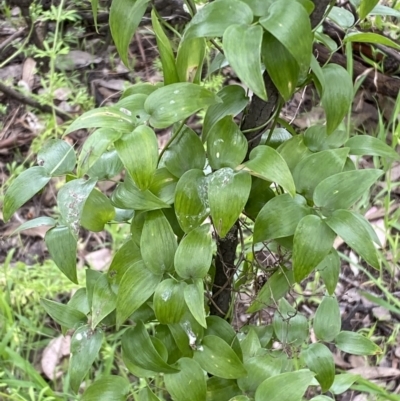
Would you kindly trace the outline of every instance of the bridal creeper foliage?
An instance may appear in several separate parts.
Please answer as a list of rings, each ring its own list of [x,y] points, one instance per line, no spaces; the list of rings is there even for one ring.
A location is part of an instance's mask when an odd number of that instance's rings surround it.
[[[337,234],[371,266],[380,269],[374,242],[380,242],[365,217],[350,209],[384,172],[377,169],[356,169],[351,155],[372,155],[390,159],[399,159],[394,150],[376,138],[359,135],[349,139],[348,132],[339,128],[353,101],[353,83],[349,72],[337,64],[320,65],[312,53],[313,41],[326,39],[318,29],[312,30],[310,20],[315,4],[308,0],[217,0],[202,7],[188,23],[175,53],[155,10],[151,15],[164,75],[163,84],[138,83],[128,88],[115,106],[91,110],[74,121],[64,134],[85,128],[95,128],[78,154],[64,140],[52,139],[38,152],[36,165],[18,175],[5,194],[3,214],[6,221],[54,177],[67,177],[57,196],[58,217],[40,217],[22,224],[18,231],[41,225],[51,226],[44,238],[50,254],[63,274],[77,284],[76,255],[80,227],[99,233],[107,223],[130,224],[131,235],[116,253],[107,273],[86,269],[86,282],[65,305],[43,298],[42,305],[64,332],[74,328],[69,366],[70,388],[76,394],[99,352],[104,336],[118,331],[122,334],[122,357],[127,370],[148,383],[134,396],[137,401],[158,401],[167,393],[176,401],[298,401],[311,386],[315,401],[328,400],[350,387],[358,378],[348,374],[336,374],[332,353],[327,344],[356,355],[374,355],[382,352],[377,345],[360,334],[341,330],[340,312],[334,293],[340,270],[340,258],[332,245]],[[223,241],[237,221],[245,216],[254,222],[253,246],[238,265],[231,284],[237,293],[247,290],[262,267],[257,264],[254,250],[264,243],[284,256],[269,272],[269,277],[246,311],[255,314],[269,306],[277,310],[269,324],[250,324],[235,332],[229,312],[225,318],[210,314],[211,290],[216,268],[215,240]],[[236,116],[246,116],[252,95],[268,101],[270,95],[263,80],[264,68],[280,94],[277,108],[311,82],[317,88],[326,116],[326,124],[311,126],[302,134],[273,114],[272,128],[250,152],[248,140]],[[110,15],[110,29],[122,60],[128,65],[128,45],[148,6],[149,0],[113,0]],[[291,288],[318,270],[327,290],[311,322],[284,298]],[[224,54],[214,49],[216,70],[225,60],[247,88],[230,84],[216,94],[204,87],[202,71],[206,53],[220,41]],[[132,391],[130,383],[123,377],[104,374],[87,387],[81,400],[125,400]],[[354,20],[352,14],[330,7],[325,15],[348,28],[344,43],[352,43]],[[111,179],[124,171],[124,177],[109,198],[98,189],[97,182]],[[186,124],[189,118],[203,109],[205,114],[201,137]],[[171,129],[172,137],[160,154],[155,129]],[[362,18],[376,5],[377,1],[360,1],[356,5]],[[358,33],[356,41],[384,41],[386,45],[396,45],[376,34],[374,38]],[[318,342],[310,343],[311,327]],[[192,1],[187,2],[190,10],[196,10]],[[282,348],[271,347],[278,341]],[[92,1],[95,13],[98,2]]]

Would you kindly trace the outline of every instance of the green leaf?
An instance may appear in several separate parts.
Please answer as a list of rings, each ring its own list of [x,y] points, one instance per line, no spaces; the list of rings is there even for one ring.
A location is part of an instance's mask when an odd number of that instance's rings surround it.
[[[343,170],[349,152],[349,148],[340,148],[342,149],[326,150],[313,154],[302,159],[293,171],[293,177],[296,187],[296,191],[311,200],[315,189],[318,184],[326,178],[339,173]]]
[[[106,151],[110,145],[116,141],[121,137],[122,133],[109,128],[100,128],[87,137],[83,145],[78,159],[77,172],[78,177],[83,177],[95,163]]]
[[[146,126],[142,125],[135,129],[132,133],[126,134],[120,139],[115,142],[115,147],[121,160],[137,186],[140,190],[144,190],[148,189],[152,182],[154,173],[157,167],[158,155],[158,143],[156,135],[152,129]]]
[[[203,371],[199,365],[195,360],[188,358],[182,358],[177,362],[180,372],[173,374],[167,374],[164,376],[165,384],[167,390],[174,400],[179,401],[206,401],[206,393],[207,389],[206,378]]]
[[[150,124],[156,128],[166,128],[179,121],[185,119],[199,110],[207,107],[221,101],[215,94],[201,86],[190,83],[176,83],[158,89],[149,95],[145,103],[145,110],[150,116]]]
[[[335,149],[340,147],[346,142],[348,138],[348,134],[346,130],[341,130],[337,129],[329,135],[327,135],[326,126],[314,125],[309,127],[304,134],[304,144],[313,152],[319,152],[325,150],[331,149]]]
[[[228,27],[223,34],[223,42],[225,55],[234,71],[242,82],[259,97],[264,100],[267,100],[267,95],[261,69],[261,51],[263,32],[262,26],[257,25],[251,26],[234,24]]]
[[[301,72],[306,72],[310,65],[311,60],[313,36],[311,30],[310,20],[306,10],[300,3],[289,0],[283,0],[275,2],[269,7],[267,16],[260,19],[259,21],[266,31],[273,35],[291,54],[298,64]]]
[[[93,189],[86,201],[83,208],[81,220],[80,222],[82,226],[88,230],[95,232],[99,232],[103,230],[106,223],[112,220],[115,216],[115,210],[110,201],[109,198],[96,189]]]
[[[240,130],[236,123],[233,121],[232,116],[226,116],[214,124],[210,130],[207,139],[207,150],[208,160],[212,168],[216,170],[224,167],[235,168],[243,161],[246,155],[248,147],[247,140]]]
[[[87,292],[86,288],[79,288],[72,296],[67,305],[75,309],[76,309],[86,315],[90,313],[90,309],[88,301]]]
[[[294,234],[297,226],[301,219],[310,213],[310,208],[307,206],[306,201],[302,196],[298,195],[293,198],[288,194],[283,194],[273,198],[265,204],[259,213],[255,221],[253,241],[254,243],[266,241],[277,238],[280,238],[290,236]]]
[[[88,318],[85,314],[74,308],[68,305],[63,304],[42,298],[40,301],[41,304],[53,320],[62,326],[68,329],[72,329],[87,323]]]
[[[189,232],[181,241],[176,251],[174,261],[175,270],[182,279],[190,279],[197,278],[201,279],[205,277],[210,267],[212,259],[212,241],[209,224],[205,224]]]
[[[28,169],[19,174],[17,178],[13,180],[6,193],[4,198],[3,211],[3,219],[6,223],[14,213],[18,209],[23,205],[45,186],[49,182],[51,177],[48,175],[44,167],[36,166]]]
[[[253,175],[272,182],[275,182],[282,187],[293,196],[295,195],[295,187],[293,179],[288,166],[282,156],[274,149],[268,146],[261,145],[253,149],[250,154],[250,160],[243,164],[244,168]]]
[[[205,319],[204,298],[204,285],[202,279],[195,279],[193,284],[188,284],[184,289],[184,298],[187,305],[191,313],[198,323],[205,328],[207,328],[206,317]]]
[[[142,261],[138,261],[127,269],[120,282],[117,297],[117,303],[116,307],[117,311],[117,315],[116,319],[118,327],[153,294],[162,278],[162,276],[153,274],[152,272],[148,270]]]
[[[257,334],[254,329],[250,327],[247,333],[245,338],[240,342],[240,345],[242,349],[244,361],[245,361],[257,355],[261,348],[261,344]]]
[[[328,211],[338,209],[346,209],[353,205],[377,180],[383,173],[383,170],[371,169],[367,169],[363,170],[347,171],[329,177],[320,182],[315,189],[313,199],[316,206],[325,209]]]
[[[114,129],[118,132],[131,132],[135,127],[135,122],[130,113],[131,112],[121,111],[116,107],[103,107],[91,110],[81,115],[69,126],[64,135],[67,135],[72,132],[86,128],[103,128]]]
[[[176,59],[176,67],[180,83],[181,82],[192,82],[196,84],[200,84],[202,69],[206,51],[206,41],[202,38],[187,38],[186,36],[180,41]]]
[[[303,218],[299,223],[294,234],[293,263],[294,278],[296,282],[299,282],[308,276],[328,254],[332,247],[336,235],[331,229],[320,217],[314,215],[310,215]]]
[[[236,354],[230,346],[223,340],[216,336],[210,335],[204,337],[201,344],[194,353],[193,359],[198,362],[203,369],[212,375],[227,379],[234,379],[245,376],[247,372]]]
[[[110,25],[111,34],[120,56],[124,64],[128,67],[128,50],[129,44],[148,6],[149,0],[124,0],[118,0],[111,4],[109,21]]]
[[[207,4],[198,11],[187,26],[184,38],[205,37],[215,37],[222,36],[227,28],[239,21],[244,24],[250,25],[253,20],[253,15],[250,7],[246,4],[238,0],[221,0]]]
[[[206,141],[209,132],[216,122],[228,115],[234,116],[241,112],[245,108],[248,103],[249,99],[246,95],[246,92],[242,86],[236,85],[227,85],[218,93],[218,97],[222,100],[222,103],[218,103],[211,106],[207,109],[204,121],[202,135],[203,141]]]
[[[319,395],[317,396],[312,398],[310,401],[335,401],[331,398],[323,395]]]
[[[248,199],[251,188],[251,176],[246,172],[235,173],[231,168],[222,168],[213,173],[209,178],[208,195],[212,220],[218,235],[223,239],[235,223],[243,209]]]
[[[277,301],[285,295],[288,291],[291,286],[294,282],[293,276],[293,272],[283,267],[281,267],[270,277],[261,289],[257,296],[255,301],[251,305],[247,311],[247,313],[253,313],[272,305],[275,305]]]
[[[107,274],[101,274],[97,280],[94,286],[92,298],[92,312],[91,314],[92,318],[91,327],[93,331],[98,324],[116,308],[117,298],[116,294],[112,290],[111,286],[107,278]]]
[[[321,102],[326,114],[327,123],[326,128],[327,134],[330,135],[338,126],[349,111],[351,105],[353,100],[353,84],[350,75],[344,68],[337,64],[327,64],[322,70],[324,77],[324,84],[321,98]]]
[[[334,22],[339,26],[343,28],[347,29],[353,26],[355,22],[355,19],[353,14],[349,11],[342,7],[339,7],[333,6],[328,15],[328,18],[332,20]]]
[[[146,215],[141,238],[140,245],[143,260],[150,271],[154,274],[162,274],[172,269],[174,260],[175,252],[177,248],[177,242],[172,229],[168,221],[162,212],[163,211],[149,211]]]
[[[209,213],[208,200],[208,187],[206,178],[201,170],[194,169],[188,171],[181,176],[176,187],[175,200],[175,210],[178,222],[184,232],[188,232],[198,227],[202,223]]]
[[[335,376],[335,379],[333,384],[331,387],[330,391],[334,394],[341,394],[349,389],[358,378],[358,376],[353,374],[347,373],[343,373]]]
[[[162,68],[164,79],[164,84],[167,85],[174,83],[179,82],[179,80],[175,64],[175,59],[172,48],[170,42],[161,25],[157,17],[155,10],[153,9],[151,13],[151,17],[153,29],[156,37],[157,46],[159,51]]]
[[[57,139],[51,139],[45,143],[38,153],[37,158],[38,164],[44,168],[47,174],[53,177],[56,176],[60,176],[73,171],[76,163],[76,156],[73,147],[63,140]]]
[[[335,338],[335,343],[337,347],[342,351],[350,354],[357,355],[377,355],[382,353],[381,348],[368,338],[359,333],[355,332],[345,331],[341,331]]]
[[[207,401],[229,401],[233,397],[242,393],[237,385],[236,380],[232,380],[224,379],[214,376],[207,380]]]
[[[22,224],[10,234],[13,235],[25,230],[42,226],[47,226],[54,227],[57,223],[55,219],[51,218],[52,217],[42,216],[44,217],[40,217],[30,220],[29,220]]]
[[[138,93],[126,96],[121,99],[115,104],[115,108],[129,116],[130,116],[136,127],[140,125],[146,124],[150,116],[148,115],[144,109],[144,105],[148,95],[147,93]],[[154,90],[158,87],[152,86]]]
[[[284,45],[274,36],[268,32],[265,31],[262,44],[262,53],[263,61],[270,77],[285,101],[289,100],[296,89],[299,78],[300,70],[298,62],[296,60]]]
[[[326,224],[338,235],[368,263],[379,270],[379,262],[376,249],[371,238],[369,231],[365,226],[365,225],[355,213],[347,210],[337,210],[326,220]]]
[[[320,343],[310,344],[301,354],[304,359],[306,363],[308,368],[316,374],[315,378],[319,383],[321,387],[321,391],[325,392],[329,390],[334,381],[335,375],[335,365],[332,353],[326,346]]]
[[[297,135],[280,145],[277,150],[289,168],[292,172],[299,162],[305,157],[312,154],[305,144],[303,135]]]
[[[155,84],[149,83],[145,83],[139,82],[139,83],[129,86],[123,93],[119,102],[123,99],[132,95],[137,94],[141,94],[148,95],[155,91],[158,88],[163,86],[163,82],[159,82]]]
[[[399,160],[400,158],[399,154],[392,148],[382,141],[369,135],[358,135],[351,138],[346,142],[345,146],[350,148],[350,154],[355,155],[367,155],[384,157],[395,160]]]
[[[338,303],[336,298],[332,296],[325,296],[321,303],[318,307],[314,317],[313,328],[315,334],[317,338],[323,341],[330,342],[337,336],[340,331],[341,327],[341,317]]]
[[[265,180],[252,176],[252,185],[250,193],[249,198],[245,206],[245,214],[253,220],[255,220],[261,210],[265,205],[270,200],[275,197],[275,193],[270,187],[271,183]]]
[[[333,295],[335,291],[339,279],[340,267],[340,259],[338,254],[336,250],[332,250],[318,265],[316,269],[320,274],[323,280],[327,290],[330,295]]]
[[[127,329],[122,338],[122,351],[129,356],[130,360],[138,366],[144,369],[151,370],[155,372],[170,373],[176,373],[180,371],[166,363],[155,347],[142,321],[139,321],[134,328]]]
[[[154,195],[162,201],[169,205],[173,204],[175,196],[175,191],[178,180],[175,176],[170,173],[166,168],[158,168],[155,173],[153,179],[152,183],[149,189]]]
[[[364,19],[374,8],[379,2],[379,0],[361,0],[361,2],[358,10],[359,16],[360,19]]]
[[[148,388],[150,387],[145,387],[140,390],[137,396],[137,401],[160,401],[160,399]]]
[[[388,38],[379,34],[367,32],[365,33],[352,33],[347,35],[344,39],[345,43],[349,42],[366,43],[380,44],[386,46],[391,47],[397,50],[400,50],[400,45]]]
[[[313,380],[314,375],[311,371],[304,369],[295,372],[283,373],[269,378],[262,382],[255,393],[255,401],[299,401]]]
[[[68,227],[64,226],[58,226],[47,231],[45,237],[45,242],[51,257],[57,266],[68,279],[77,284],[78,283],[76,267],[77,240]]]
[[[124,401],[130,391],[130,383],[124,377],[118,376],[109,375],[109,376],[104,375],[98,379],[87,388],[82,396],[81,401]]]
[[[118,155],[117,150],[113,149],[102,154],[88,171],[87,174],[90,178],[94,178],[98,180],[107,180],[111,179],[121,172],[124,166]]]
[[[207,328],[205,332],[206,336],[212,335],[216,336],[222,339],[229,345],[235,346],[235,340],[237,339],[235,330],[233,328],[227,321],[220,317],[213,315],[209,315],[206,320],[207,324]],[[234,351],[238,354],[236,350]],[[241,354],[241,347],[240,350]]]
[[[184,126],[178,136],[166,150],[162,158],[162,161],[165,166],[171,173],[177,177],[181,177],[186,172],[192,169],[196,169],[203,170],[206,160],[205,150],[201,141],[197,134],[193,130],[186,126]]]
[[[268,10],[268,9],[273,2],[273,0],[240,0],[243,2],[247,4],[251,9],[255,17],[256,16],[263,16],[267,14]]]
[[[85,378],[86,375],[99,353],[103,339],[103,331],[99,329],[95,330],[91,329],[87,324],[78,328],[72,337],[71,342],[70,351],[71,355],[68,372],[70,377],[70,385],[73,391],[77,394],[81,383]]]
[[[398,18],[400,18],[400,11],[390,7],[377,4],[374,8],[369,14],[370,15],[386,16],[390,16]]]
[[[272,136],[269,129],[263,133],[260,143],[260,144],[269,146],[275,149],[276,149],[285,142],[291,139],[294,136],[286,129],[281,127],[281,128],[278,127],[273,129]]]
[[[185,312],[185,306],[184,291],[186,287],[186,283],[177,281],[173,279],[166,279],[159,283],[155,291],[153,298],[153,306],[157,320],[162,324],[172,324],[180,322]]]

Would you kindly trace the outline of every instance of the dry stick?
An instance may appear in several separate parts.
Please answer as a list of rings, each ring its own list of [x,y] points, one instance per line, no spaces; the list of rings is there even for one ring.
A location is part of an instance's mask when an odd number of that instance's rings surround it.
[[[1,51],[17,38],[21,36],[26,32],[27,28],[21,28],[21,29],[17,31],[11,35],[5,40],[0,44],[0,51]]]
[[[223,239],[217,237],[216,270],[213,288],[213,302],[210,307],[210,314],[222,317],[229,319],[228,313],[231,300],[231,284],[234,272],[236,254],[236,250],[238,243],[238,221]],[[265,72],[263,77],[269,100],[265,101],[254,95],[241,125],[241,130],[251,130],[257,127],[264,127],[259,130],[251,131],[246,135],[248,142],[248,153],[260,143],[262,133],[266,128],[264,125],[269,119],[277,106],[280,98],[279,92],[273,83],[267,72]],[[315,8],[311,16],[311,24],[312,28],[316,27],[321,21],[331,0],[314,0]],[[222,287],[225,291],[220,291]]]
[[[40,110],[47,113],[52,113],[54,108],[56,115],[64,120],[68,120],[72,119],[72,116],[55,107],[40,104],[39,102],[29,97],[28,97],[12,88],[7,86],[0,82],[0,91],[24,104],[31,106]]]

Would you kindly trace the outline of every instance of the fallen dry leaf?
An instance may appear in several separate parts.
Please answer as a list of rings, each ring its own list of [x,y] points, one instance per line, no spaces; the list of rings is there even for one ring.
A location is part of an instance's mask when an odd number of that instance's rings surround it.
[[[61,370],[57,372],[57,368],[62,358],[69,355],[70,351],[70,346],[71,338],[68,334],[67,336],[60,336],[50,341],[44,350],[41,360],[41,367],[44,374],[51,380],[59,377],[64,374]]]
[[[400,370],[398,369],[387,367],[382,367],[362,366],[364,367],[359,367],[348,370],[347,373],[357,374],[368,380],[383,378],[391,378],[400,377]]]
[[[101,271],[105,270],[109,265],[111,261],[112,256],[111,255],[111,250],[107,248],[102,248],[102,249],[92,252],[88,253],[84,258],[86,261],[94,270]]]

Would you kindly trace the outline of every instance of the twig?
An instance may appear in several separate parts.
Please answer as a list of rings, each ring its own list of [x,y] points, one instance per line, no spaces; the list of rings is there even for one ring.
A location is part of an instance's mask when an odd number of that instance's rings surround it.
[[[21,36],[26,32],[27,28],[25,27],[26,28],[22,28],[11,35],[5,40],[0,44],[0,51],[1,51],[11,43],[12,41]]]

